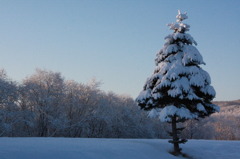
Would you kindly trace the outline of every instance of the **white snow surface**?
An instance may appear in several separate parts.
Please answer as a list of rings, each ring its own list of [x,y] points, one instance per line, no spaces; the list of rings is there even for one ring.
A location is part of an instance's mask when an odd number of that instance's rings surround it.
[[[168,140],[156,139],[96,139],[74,138],[0,138],[0,158],[3,159],[179,159],[183,157],[175,157],[167,152],[172,149],[172,144],[168,144]],[[183,151],[194,159],[240,159],[240,154],[239,150],[240,148],[240,141],[227,141],[193,140],[189,140],[186,144],[182,145]]]
[[[191,62],[193,62],[200,65],[201,64],[206,64],[203,61],[203,59],[201,55],[197,49],[197,48],[191,45],[184,45],[183,49],[184,55],[183,59],[182,60],[183,64],[186,65],[190,63]]]
[[[179,108],[173,105],[172,105],[164,107],[161,111],[160,109],[159,117],[160,121],[165,122],[170,122],[171,120],[171,116],[177,115],[179,117],[183,119],[192,119],[197,117],[196,115],[192,113],[187,109],[183,107]]]

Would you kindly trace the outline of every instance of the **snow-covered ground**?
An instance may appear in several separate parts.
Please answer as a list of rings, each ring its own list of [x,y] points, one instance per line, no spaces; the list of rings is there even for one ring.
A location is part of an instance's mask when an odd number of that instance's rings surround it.
[[[151,139],[96,139],[74,138],[0,138],[0,158],[3,159],[172,159],[181,158],[173,156],[168,153],[172,145],[167,142],[167,140]],[[184,145],[181,145],[185,153],[186,153],[194,159],[240,159],[240,141],[220,141],[198,140],[191,140]]]

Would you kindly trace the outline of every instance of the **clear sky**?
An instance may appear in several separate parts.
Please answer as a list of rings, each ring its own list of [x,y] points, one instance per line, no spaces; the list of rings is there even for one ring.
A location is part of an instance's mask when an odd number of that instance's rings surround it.
[[[146,80],[153,72],[155,66],[154,61],[156,53],[161,49],[164,43],[164,37],[171,33],[165,24],[175,22],[178,9],[188,13],[189,20],[184,21],[191,26],[190,33],[198,43],[197,47],[203,57],[207,65],[202,67],[210,74],[213,85],[217,93],[215,100],[229,100],[240,99],[240,0],[227,0],[223,1],[217,0],[180,0],[73,0],[0,0],[0,68],[4,68],[11,79],[19,81],[34,73],[36,68],[45,69],[62,73],[65,78],[85,83],[93,78],[103,82],[101,89],[108,91],[112,91],[121,94],[127,94],[135,98],[141,90]]]

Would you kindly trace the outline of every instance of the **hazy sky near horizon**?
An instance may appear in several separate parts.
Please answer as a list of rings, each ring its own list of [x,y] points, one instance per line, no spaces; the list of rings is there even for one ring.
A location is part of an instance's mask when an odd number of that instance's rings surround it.
[[[154,61],[156,53],[161,49],[164,43],[164,37],[172,33],[165,24],[175,22],[178,9],[188,13],[189,18],[185,22],[191,26],[189,32],[198,43],[197,48],[201,53],[206,64],[203,68],[210,74],[213,85],[217,93],[215,100],[231,100],[240,99],[240,33],[239,29],[240,23],[240,0],[234,0],[223,1],[215,0],[204,1],[200,0],[193,1],[189,0],[172,0],[170,1],[164,0],[57,0],[0,0],[0,68],[5,69],[9,77],[14,80],[19,81],[34,73],[36,68],[45,69],[62,73],[65,78],[85,83],[94,78],[102,82],[101,90],[117,92],[119,94],[126,94],[130,95],[134,98],[139,94],[147,78],[152,74],[155,67]]]

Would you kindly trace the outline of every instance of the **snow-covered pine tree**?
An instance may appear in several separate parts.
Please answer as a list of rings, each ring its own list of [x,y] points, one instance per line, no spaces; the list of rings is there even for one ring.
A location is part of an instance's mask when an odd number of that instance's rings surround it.
[[[189,30],[190,26],[182,22],[188,18],[187,13],[182,13],[178,10],[177,21],[178,22],[169,24],[167,25],[175,32],[165,37],[165,43],[162,49],[157,53],[155,61],[156,67],[151,77],[147,79],[143,89],[136,100],[139,106],[143,109],[149,111],[149,116],[154,117],[158,117],[163,122],[171,123],[172,127],[172,132],[169,132],[173,139],[168,141],[174,145],[174,153],[177,155],[181,154],[181,149],[179,146],[180,143],[185,143],[187,139],[179,139],[178,135],[184,129],[176,127],[178,122],[183,122],[189,119],[193,119],[202,118],[220,110],[219,107],[211,102],[215,96],[215,89],[211,85],[210,75],[198,65],[205,64],[201,55],[195,46],[197,43],[190,34],[186,33]]]

